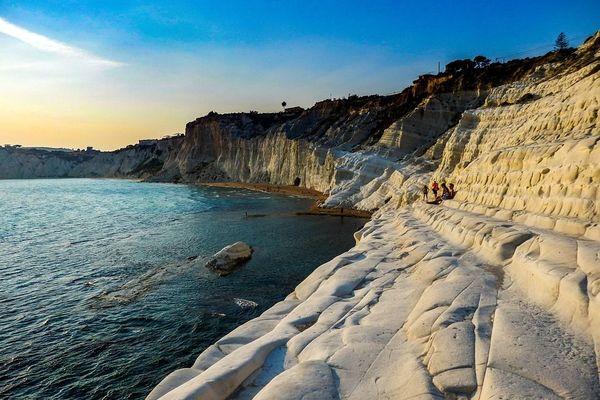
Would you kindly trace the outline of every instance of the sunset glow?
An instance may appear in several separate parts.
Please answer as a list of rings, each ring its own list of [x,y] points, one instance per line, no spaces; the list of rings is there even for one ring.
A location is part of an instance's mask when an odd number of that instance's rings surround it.
[[[596,28],[598,9],[596,2],[581,2],[577,5],[562,3],[540,7],[538,3],[495,6],[486,2],[470,3],[459,16],[453,2],[438,2],[434,5],[390,2],[351,2],[341,9],[336,2],[292,3],[285,5],[268,2],[250,5],[244,2],[213,3],[176,1],[169,4],[128,2],[63,2],[44,1],[16,6],[0,2],[0,142],[36,146],[118,148],[146,137],[158,137],[183,131],[186,122],[211,111],[279,111],[282,99],[291,105],[309,106],[321,99],[346,96],[350,93],[365,94],[394,92],[406,86],[420,73],[431,71],[455,58],[472,57],[476,51],[486,50],[489,57],[535,54],[551,49],[553,39],[560,30],[567,32],[575,46]],[[539,20],[531,22],[532,7]],[[525,29],[534,22],[537,29]],[[489,15],[488,21],[476,16]]]

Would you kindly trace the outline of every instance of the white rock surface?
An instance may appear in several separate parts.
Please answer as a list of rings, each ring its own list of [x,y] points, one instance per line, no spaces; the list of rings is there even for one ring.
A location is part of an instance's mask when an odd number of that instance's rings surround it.
[[[357,246],[317,268],[288,297],[257,318],[241,326],[204,351],[191,369],[184,369],[166,378],[148,398],[173,399],[458,399],[600,399],[599,369],[600,349],[600,65],[598,53],[589,65],[548,74],[556,66],[546,65],[522,81],[489,90],[482,105],[463,113],[457,125],[445,131],[421,158],[392,160],[383,153],[331,151],[302,178],[330,191],[329,204],[349,203],[367,209],[381,208],[357,235]],[[378,146],[414,145],[414,136],[446,124],[449,116],[440,107],[448,98],[422,103],[423,113],[414,113],[387,129]],[[417,201],[420,187],[434,178],[454,182],[459,192],[455,199],[436,206]],[[284,165],[281,176],[301,173]],[[275,161],[271,172],[279,171]]]
[[[179,136],[155,141],[152,145],[137,145],[110,152],[89,151],[77,152],[51,151],[22,148],[22,149],[0,147],[0,179],[50,178],[105,177],[115,178],[146,178],[160,170],[169,153],[180,145],[183,139]]]
[[[210,270],[220,276],[224,276],[233,272],[238,266],[251,258],[252,254],[252,248],[246,243],[239,241],[225,247],[221,250],[213,255],[206,263],[205,266]]]
[[[257,319],[243,325],[202,354],[191,373],[184,370],[176,376],[179,385],[161,398],[201,398],[212,399],[277,398],[283,394],[296,398],[378,398],[442,398],[454,395],[485,399],[527,396],[593,399],[600,393],[592,324],[593,315],[579,316],[579,322],[537,299],[548,291],[546,287],[520,281],[514,254],[526,249],[544,233],[528,231],[526,241],[497,252],[506,243],[514,243],[513,235],[496,235],[497,219],[477,215],[478,223],[462,228],[461,234],[446,230],[441,223],[453,215],[439,214],[437,207],[420,205],[399,211],[387,210],[368,224],[357,246],[315,270],[290,296]],[[572,289],[566,284],[563,293],[571,298]],[[596,297],[586,291],[582,302]],[[192,376],[185,384],[181,384],[180,376]],[[555,260],[563,259],[567,254],[555,253]],[[171,377],[161,385],[166,388],[175,378]],[[471,242],[468,238],[471,234],[480,238]]]

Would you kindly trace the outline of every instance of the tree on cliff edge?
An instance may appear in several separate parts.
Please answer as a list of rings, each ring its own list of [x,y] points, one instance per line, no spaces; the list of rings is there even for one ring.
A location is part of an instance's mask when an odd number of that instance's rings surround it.
[[[468,58],[463,60],[455,60],[447,64],[445,68],[446,73],[452,74],[456,74],[467,71],[471,70],[475,67],[476,63]]]
[[[559,51],[567,49],[569,47],[569,43],[567,38],[564,32],[561,32],[558,36],[555,41],[555,45],[554,46],[556,51]]]
[[[473,60],[476,64],[475,67],[478,68],[486,68],[491,62],[491,60],[486,57],[482,55],[479,55],[475,57],[474,56]]]

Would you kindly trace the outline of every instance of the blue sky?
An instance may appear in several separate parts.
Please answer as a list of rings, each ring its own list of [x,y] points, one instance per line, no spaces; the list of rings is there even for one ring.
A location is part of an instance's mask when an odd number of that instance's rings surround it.
[[[156,137],[183,130],[185,122],[209,111],[278,111],[281,100],[306,107],[323,98],[345,96],[349,93],[388,93],[402,89],[419,74],[436,70],[438,61],[444,64],[453,59],[483,54],[493,59],[497,57],[511,58],[539,54],[550,50],[557,34],[563,30],[575,45],[600,28],[600,1],[437,1],[423,2],[395,1],[144,1],[0,1],[0,20],[5,22],[5,32],[0,34],[0,91],[8,94],[0,104],[0,142],[77,147],[88,143],[101,148],[116,148],[143,137]]]

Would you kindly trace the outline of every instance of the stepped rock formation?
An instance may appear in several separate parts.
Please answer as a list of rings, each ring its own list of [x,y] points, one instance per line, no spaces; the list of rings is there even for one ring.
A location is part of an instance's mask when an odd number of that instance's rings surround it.
[[[154,181],[199,182],[236,181],[282,185],[297,184],[329,194],[325,206],[341,206],[378,211],[356,236],[357,246],[317,268],[287,298],[202,351],[193,365],[170,373],[146,399],[190,399],[595,399],[600,398],[599,365],[600,351],[600,33],[576,49],[454,73],[422,76],[403,92],[390,96],[369,96],[319,102],[309,109],[270,114],[246,113],[221,115],[212,113],[187,124],[185,137],[147,147],[135,146],[115,152],[97,154],[66,162],[53,153],[35,161],[29,150],[10,150],[12,155],[0,154],[0,177],[65,176],[135,176]],[[455,198],[434,206],[419,200],[421,187],[433,180],[454,182],[458,191]]]
[[[446,81],[453,91],[440,93],[442,76],[427,90],[413,86],[411,95],[401,101],[378,98],[354,99],[361,103],[340,115],[335,102],[325,102],[285,121],[259,120],[253,115],[211,116],[189,124],[183,148],[169,156],[157,177],[195,181],[221,179],[288,184],[298,176],[303,185],[329,193],[327,204],[343,204],[378,211],[356,236],[357,246],[313,271],[290,295],[257,318],[237,328],[200,354],[193,366],[172,372],[150,393],[147,399],[485,399],[599,399],[600,319],[600,49],[598,35],[563,60],[539,59],[531,69],[521,65],[510,78],[479,85]],[[453,181],[458,189],[456,197],[437,206],[417,201],[420,187],[433,179]]]

